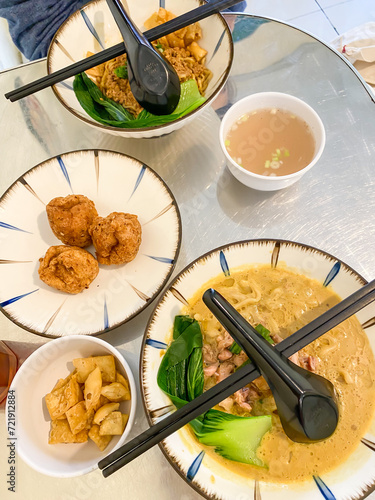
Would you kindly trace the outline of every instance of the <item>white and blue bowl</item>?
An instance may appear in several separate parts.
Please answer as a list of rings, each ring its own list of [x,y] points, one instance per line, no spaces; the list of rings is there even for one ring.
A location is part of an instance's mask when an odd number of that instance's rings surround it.
[[[164,135],[180,128],[210,106],[223,87],[228,77],[233,58],[233,44],[230,31],[223,17],[219,14],[215,14],[199,22],[202,29],[202,39],[198,42],[208,53],[206,59],[206,66],[212,71],[213,75],[205,94],[207,100],[200,106],[183,117],[164,125],[135,129],[130,129],[107,126],[96,121],[87,114],[80,105],[73,91],[73,77],[52,87],[56,97],[65,108],[80,120],[103,131],[119,136],[129,138],[149,138]],[[88,51],[95,53],[121,42],[122,38],[112,15],[105,0],[94,0],[77,11],[68,18],[58,30],[51,42],[47,58],[47,66],[49,74],[85,58]],[[127,0],[128,11],[133,21],[141,30],[145,31],[143,24],[159,7],[163,7],[178,16],[197,7],[203,3],[198,0],[145,0],[139,1]]]
[[[283,240],[250,240],[227,245],[212,251],[197,259],[180,273],[160,299],[148,324],[143,341],[141,364],[141,379],[143,400],[150,425],[173,411],[174,407],[169,399],[157,385],[157,373],[162,359],[161,351],[167,348],[168,336],[173,326],[174,318],[191,297],[209,280],[221,274],[229,276],[231,269],[246,265],[269,264],[276,266],[281,263],[332,288],[341,298],[345,298],[366,284],[366,280],[343,262],[329,254],[307,245]],[[301,483],[279,484],[254,481],[229,471],[207,454],[185,428],[171,435],[160,444],[161,449],[175,470],[197,491],[205,498],[219,500],[333,500],[355,500],[364,498],[375,489],[375,421],[373,421],[368,432],[362,439],[354,453],[336,469]],[[357,316],[369,339],[373,352],[375,352],[375,303],[358,311]]]
[[[77,334],[94,335],[104,333],[126,322],[144,309],[160,292],[172,273],[179,253],[181,238],[181,223],[179,211],[175,198],[162,179],[151,168],[135,159],[116,152],[100,150],[83,150],[63,154],[45,161],[25,173],[7,190],[0,200],[0,310],[17,325],[31,332],[50,337],[56,337]],[[99,215],[104,217],[113,212],[125,212],[137,215],[142,227],[142,242],[137,255],[133,261],[123,265],[100,266],[99,274],[87,289],[76,295],[70,295],[50,287],[40,280],[38,273],[39,258],[44,256],[50,246],[61,244],[50,228],[45,207],[54,197],[64,197],[72,194],[83,194],[95,203]],[[93,246],[86,249],[95,255]]]

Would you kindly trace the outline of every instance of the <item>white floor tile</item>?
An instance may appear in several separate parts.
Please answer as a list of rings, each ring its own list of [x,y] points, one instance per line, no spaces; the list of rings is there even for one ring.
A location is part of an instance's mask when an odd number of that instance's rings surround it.
[[[316,2],[322,9],[344,3],[351,0],[315,0]],[[357,4],[360,4],[360,0],[359,1],[357,0]]]
[[[326,42],[329,42],[338,36],[336,32],[322,11],[318,11],[304,16],[296,17],[287,21],[289,23],[295,26],[316,36]]]
[[[247,0],[247,6],[245,12],[256,15],[274,18],[285,21],[293,17],[302,16],[319,10],[319,7],[314,0]]]
[[[375,22],[375,4],[374,0],[351,0],[325,9],[324,10],[326,14],[339,33],[341,34],[353,28],[361,25],[367,22]]]

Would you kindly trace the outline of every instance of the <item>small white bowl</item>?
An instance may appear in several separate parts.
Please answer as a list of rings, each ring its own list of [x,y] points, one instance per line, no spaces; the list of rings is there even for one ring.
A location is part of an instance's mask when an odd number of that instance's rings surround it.
[[[95,470],[99,461],[124,443],[133,424],[136,408],[136,389],[134,379],[128,364],[118,350],[108,343],[98,338],[77,335],[53,340],[39,348],[26,360],[17,373],[11,386],[16,398],[16,425],[15,430],[16,450],[20,457],[32,468],[45,475],[56,477],[70,477],[82,475]],[[120,411],[130,415],[124,433],[120,436],[114,436],[105,450],[102,453],[90,439],[86,443],[78,444],[48,444],[50,425],[50,419],[44,398],[46,394],[50,392],[58,379],[68,376],[74,369],[72,361],[74,358],[112,354],[116,361],[116,369],[128,379],[132,400],[120,402]],[[14,428],[6,422],[8,430]]]
[[[223,118],[220,128],[220,145],[227,159],[227,165],[232,174],[242,183],[251,188],[264,191],[273,191],[288,187],[293,184],[298,180],[317,163],[324,149],[326,137],[324,127],[320,118],[314,109],[306,103],[300,99],[288,94],[275,92],[262,92],[247,96],[234,104],[226,113]],[[306,167],[294,173],[282,176],[265,176],[253,173],[245,169],[235,162],[228,152],[225,146],[225,139],[232,125],[244,114],[252,111],[269,108],[275,108],[291,112],[299,117],[307,123],[315,139],[315,150],[313,159]]]

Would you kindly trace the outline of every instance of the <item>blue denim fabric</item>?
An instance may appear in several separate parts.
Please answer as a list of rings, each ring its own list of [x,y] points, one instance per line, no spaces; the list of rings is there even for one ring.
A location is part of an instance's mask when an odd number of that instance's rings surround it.
[[[9,27],[10,34],[17,48],[24,54],[27,59],[32,60],[38,59],[46,56],[51,40],[57,30],[67,17],[87,3],[87,0],[0,0],[0,17],[7,19]]]

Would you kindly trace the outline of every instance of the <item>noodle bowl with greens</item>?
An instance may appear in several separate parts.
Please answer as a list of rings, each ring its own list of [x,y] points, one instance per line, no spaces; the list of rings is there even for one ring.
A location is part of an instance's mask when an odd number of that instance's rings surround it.
[[[131,128],[157,125],[170,122],[183,116],[200,106],[205,100],[204,94],[212,77],[212,72],[204,65],[207,53],[198,43],[202,35],[199,23],[195,23],[189,26],[156,40],[153,45],[171,65],[175,69],[181,83],[181,97],[178,105],[173,114],[165,116],[156,116],[144,110],[136,100],[131,91],[128,76],[126,54],[120,56],[104,63],[76,76],[74,82],[74,90],[79,101],[84,110],[93,118],[101,123],[118,127]],[[144,23],[147,29],[153,28],[176,17],[170,12],[161,7]],[[87,56],[93,55],[88,51]]]

